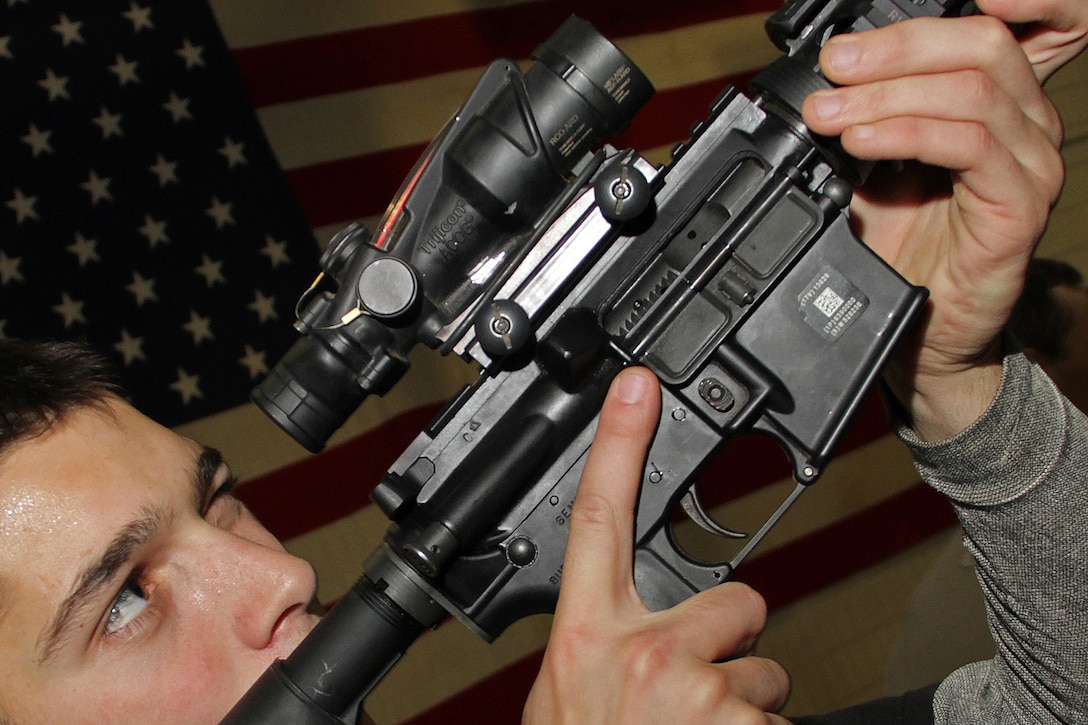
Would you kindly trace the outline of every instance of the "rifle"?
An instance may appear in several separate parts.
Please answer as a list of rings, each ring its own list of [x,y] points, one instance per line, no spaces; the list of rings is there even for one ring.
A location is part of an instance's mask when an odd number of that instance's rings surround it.
[[[804,97],[827,84],[816,59],[827,38],[915,17],[964,15],[975,11],[966,0],[790,0],[766,22],[770,37],[784,54],[752,80],[753,99],[727,86],[663,168],[602,141],[623,129],[654,90],[632,60],[575,16],[539,46],[524,74],[508,59],[490,64],[470,97],[421,156],[373,236],[357,223],[336,234],[321,259],[322,273],[300,301],[296,327],[303,335],[252,394],[260,409],[314,453],[368,395],[390,391],[408,368],[407,352],[419,343],[479,364],[481,372],[404,451],[372,495],[392,523],[382,544],[365,563],[363,576],[287,659],[275,662],[222,723],[351,723],[370,692],[422,632],[452,615],[489,642],[518,618],[553,610],[558,595],[569,517],[600,404],[613,377],[627,364],[646,365],[661,378],[663,412],[647,461],[636,514],[635,582],[646,605],[659,610],[724,581],[825,467],[836,444],[925,302],[927,292],[906,282],[853,235],[846,215],[854,186],[866,179],[871,166],[849,157],[835,140],[809,134],[799,115]],[[744,537],[710,518],[692,488],[701,466],[728,441],[751,431],[772,436],[788,454],[797,486],[729,562],[700,562],[674,540],[671,513],[679,504],[698,525],[718,536]]]

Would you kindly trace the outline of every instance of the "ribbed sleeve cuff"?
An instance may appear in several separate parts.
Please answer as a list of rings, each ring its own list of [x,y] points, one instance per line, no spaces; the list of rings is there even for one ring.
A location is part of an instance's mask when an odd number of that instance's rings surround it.
[[[999,391],[987,411],[968,428],[953,438],[938,442],[922,442],[913,431],[900,420],[893,421],[898,435],[912,451],[918,470],[929,485],[961,505],[972,506],[994,506],[1014,500],[1032,489],[1054,466],[1066,436],[1068,417],[1064,399],[1047,376],[1020,353],[1005,357]]]

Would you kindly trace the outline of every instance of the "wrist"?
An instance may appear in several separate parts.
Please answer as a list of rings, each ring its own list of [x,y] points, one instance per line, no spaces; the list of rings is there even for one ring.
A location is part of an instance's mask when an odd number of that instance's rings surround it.
[[[999,389],[1002,376],[1002,363],[999,347],[995,347],[983,356],[969,363],[939,366],[892,364],[886,371],[885,380],[890,390],[905,411],[910,425],[921,440],[931,442],[950,439],[970,427],[990,407]]]

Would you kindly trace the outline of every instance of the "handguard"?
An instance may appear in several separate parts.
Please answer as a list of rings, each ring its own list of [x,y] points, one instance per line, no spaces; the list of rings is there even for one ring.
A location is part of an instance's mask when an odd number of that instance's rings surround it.
[[[522,75],[510,60],[492,63],[469,99],[425,152],[373,237],[357,224],[337,234],[322,259],[323,273],[299,305],[300,340],[253,394],[259,406],[304,445],[315,452],[367,395],[388,391],[407,370],[406,354],[417,342],[480,364],[482,372],[401,455],[372,496],[393,524],[356,585],[290,657],[274,665],[223,723],[351,723],[362,701],[421,632],[451,614],[488,640],[519,618],[554,609],[561,579],[568,521],[599,408],[612,379],[627,364],[647,365],[662,380],[663,412],[647,461],[638,503],[634,576],[647,606],[665,608],[725,580],[802,491],[819,477],[851,419],[927,299],[856,238],[846,215],[854,185],[864,180],[869,167],[847,156],[834,139],[815,137],[802,124],[799,104],[815,89],[826,87],[815,58],[829,36],[923,15],[963,15],[974,9],[962,0],[795,0],[769,19],[768,32],[785,54],[752,81],[753,99],[728,86],[663,169],[634,152],[601,145],[604,136],[620,131],[653,91],[633,62],[581,20],[572,18],[534,53],[535,64]],[[692,488],[700,468],[724,443],[752,431],[772,436],[788,454],[798,486],[730,561],[700,562],[674,540],[672,522],[678,505],[701,527],[721,536],[739,536],[706,515]]]

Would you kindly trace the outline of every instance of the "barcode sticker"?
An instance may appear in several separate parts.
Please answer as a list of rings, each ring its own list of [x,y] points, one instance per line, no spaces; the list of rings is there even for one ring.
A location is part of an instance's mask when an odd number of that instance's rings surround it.
[[[826,339],[832,341],[838,339],[858,318],[869,304],[868,298],[842,274],[834,269],[828,268],[818,275],[798,298],[801,315],[808,325]]]

